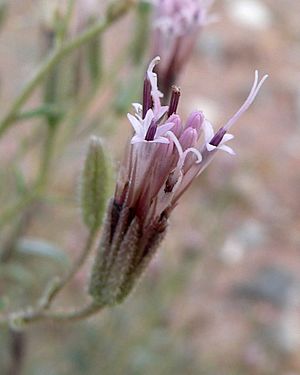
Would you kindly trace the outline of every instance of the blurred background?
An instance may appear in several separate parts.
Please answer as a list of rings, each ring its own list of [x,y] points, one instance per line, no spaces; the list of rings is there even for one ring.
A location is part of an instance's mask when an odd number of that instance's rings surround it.
[[[239,108],[250,89],[255,69],[270,76],[253,105],[232,130],[236,138],[230,143],[237,153],[236,158],[220,152],[212,164],[194,183],[173,214],[167,238],[142,280],[124,304],[85,321],[64,326],[46,323],[29,326],[23,337],[24,362],[21,374],[30,375],[98,374],[119,375],[182,375],[296,375],[300,373],[300,172],[300,2],[296,0],[216,0],[211,10],[219,19],[200,31],[193,53],[178,82],[182,95],[179,111],[184,119],[192,109],[201,109],[217,129]],[[86,236],[86,230],[81,222],[78,205],[78,182],[90,134],[95,134],[103,138],[116,169],[131,131],[126,116],[130,102],[140,100],[143,72],[148,60],[146,49],[142,61],[132,50],[145,15],[141,9],[130,12],[90,45],[66,58],[44,88],[37,90],[25,106],[26,110],[16,124],[0,139],[0,215],[30,188],[39,171],[47,134],[44,118],[30,112],[43,97],[50,96],[56,111],[46,108],[46,122],[62,121],[55,139],[52,161],[45,184],[43,199],[36,199],[17,210],[14,217],[1,227],[0,240],[2,249],[14,247],[14,253],[0,267],[0,312],[13,311],[35,302],[52,276],[61,274],[78,254]],[[1,12],[0,49],[0,112],[2,117],[54,43],[51,25],[51,1],[25,0],[9,0]],[[91,260],[60,295],[54,305],[67,307],[83,305]],[[11,364],[12,336],[6,328],[0,328],[0,373],[4,375]],[[69,33],[75,35],[87,26],[82,20],[91,1],[76,6]],[[100,2],[88,17],[89,21],[101,16],[105,3]],[[59,92],[51,97],[51,84],[57,79]],[[62,104],[64,113],[56,112]],[[93,67],[95,59],[102,62]]]

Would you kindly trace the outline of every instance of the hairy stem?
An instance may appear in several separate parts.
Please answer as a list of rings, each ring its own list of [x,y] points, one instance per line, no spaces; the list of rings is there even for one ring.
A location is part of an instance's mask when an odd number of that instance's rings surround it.
[[[93,247],[96,237],[96,231],[91,231],[88,237],[85,245],[83,250],[68,272],[66,273],[64,277],[60,278],[55,278],[50,282],[43,295],[40,302],[40,307],[44,310],[48,309],[51,305],[52,302],[56,296],[64,287],[75,275],[81,267],[85,262]]]

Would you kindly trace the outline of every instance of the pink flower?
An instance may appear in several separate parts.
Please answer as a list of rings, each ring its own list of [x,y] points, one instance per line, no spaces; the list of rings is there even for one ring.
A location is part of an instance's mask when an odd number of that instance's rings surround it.
[[[135,282],[149,262],[165,235],[169,216],[178,203],[179,199],[193,181],[206,167],[220,149],[233,154],[233,150],[224,143],[234,137],[227,132],[240,116],[250,106],[267,76],[258,83],[258,75],[256,71],[253,86],[246,101],[232,118],[214,134],[212,126],[201,111],[194,111],[184,123],[177,112],[180,90],[173,86],[169,106],[161,106],[162,95],[157,86],[157,75],[153,70],[160,58],[156,57],[150,64],[144,81],[143,104],[134,103],[135,115],[127,114],[134,132],[120,168],[115,194],[109,205],[103,231],[102,239],[94,266],[89,292],[100,305],[112,305],[122,301],[132,288]]]
[[[158,68],[164,92],[167,94],[171,86],[175,82],[176,78],[189,58],[194,46],[199,31],[206,25],[215,19],[214,16],[209,15],[209,9],[212,1],[208,0],[152,0],[154,7],[154,18],[153,23],[154,27],[153,34],[153,55],[160,55],[162,59],[162,63]]]
[[[225,144],[234,137],[227,131],[250,106],[267,76],[258,83],[258,72],[256,71],[253,86],[246,101],[233,117],[215,134],[212,126],[201,111],[192,112],[185,124],[177,113],[178,102],[180,97],[180,89],[173,87],[169,106],[161,106],[160,102],[162,95],[157,86],[157,74],[152,70],[159,61],[158,56],[150,63],[144,83],[143,105],[134,103],[135,115],[128,114],[128,118],[135,133],[132,138],[129,151],[122,165],[115,198],[118,204],[133,207],[135,212],[146,225],[158,219],[165,210],[171,211],[175,206],[179,198],[196,176],[200,174],[213,158],[218,150],[222,150],[234,155],[234,151]]]

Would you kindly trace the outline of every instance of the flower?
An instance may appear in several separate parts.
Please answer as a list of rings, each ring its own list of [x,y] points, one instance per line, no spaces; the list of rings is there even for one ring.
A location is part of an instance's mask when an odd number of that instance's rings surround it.
[[[152,2],[156,9],[155,27],[161,30],[165,33],[172,34],[179,36],[185,35],[210,22],[213,18],[208,14],[208,10],[212,2],[211,0],[153,0]]]
[[[164,93],[167,94],[171,86],[175,82],[176,78],[189,58],[195,44],[198,32],[204,26],[213,21],[216,18],[208,13],[212,2],[211,0],[151,0],[154,7],[153,34],[153,55],[160,55],[162,58],[162,63],[158,68]]]
[[[201,111],[192,112],[185,123],[177,113],[180,94],[180,90],[173,85],[169,106],[161,106],[162,95],[157,86],[157,74],[153,71],[160,58],[156,57],[150,64],[144,81],[143,104],[134,103],[135,115],[127,114],[134,132],[120,168],[115,194],[110,203],[103,231],[104,235],[94,267],[90,289],[91,294],[99,304],[112,304],[122,301],[132,288],[135,282],[149,262],[165,235],[169,216],[178,203],[179,199],[195,179],[208,165],[220,149],[234,155],[233,149],[224,144],[234,137],[227,132],[237,120],[250,106],[267,76],[265,75],[258,83],[258,72],[256,71],[253,86],[246,101],[231,119],[214,134],[212,126]]]

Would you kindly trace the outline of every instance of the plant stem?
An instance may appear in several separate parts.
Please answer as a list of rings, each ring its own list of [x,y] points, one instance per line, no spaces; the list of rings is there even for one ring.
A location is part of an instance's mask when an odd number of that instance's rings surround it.
[[[29,310],[19,313],[11,315],[10,319],[10,323],[12,328],[17,328],[18,326],[21,328],[25,325],[30,323],[34,323],[40,321],[68,322],[73,322],[85,319],[95,314],[104,308],[103,307],[94,303],[95,302],[91,302],[81,309],[70,311],[60,311],[54,312],[46,310]]]
[[[47,126],[48,132],[46,138],[46,142],[44,147],[42,159],[39,174],[35,183],[33,187],[26,193],[21,197],[19,201],[14,204],[6,209],[2,214],[0,218],[0,229],[11,220],[19,212],[26,208],[41,196],[43,191],[46,187],[50,165],[51,157],[54,150],[54,143],[56,131],[56,126]]]
[[[40,308],[44,310],[48,309],[51,305],[52,302],[56,296],[64,287],[75,275],[81,267],[85,262],[93,247],[96,237],[97,231],[91,231],[88,237],[85,245],[83,250],[78,258],[70,269],[63,278],[54,278],[50,283],[46,289],[43,295],[39,304]]]
[[[20,375],[22,372],[22,368],[25,356],[26,340],[25,334],[23,332],[19,332],[12,330],[10,330],[11,342],[10,346],[11,356],[11,362],[10,367],[7,373],[9,375]]]
[[[63,312],[65,311],[59,312],[45,312],[42,318],[46,320],[61,321],[75,322],[89,317],[93,315],[103,309],[104,308],[98,305],[93,302],[91,302],[86,306],[81,309],[75,310],[76,311]]]
[[[57,129],[57,126],[47,126],[47,131],[41,164],[39,173],[35,186],[39,196],[43,192],[47,184],[49,171],[51,164],[51,159],[54,151],[55,137]]]
[[[33,208],[24,210],[14,224],[12,231],[8,237],[8,239],[2,245],[3,250],[0,254],[0,264],[3,263],[8,262],[12,257],[14,253],[17,240],[26,230],[30,224],[34,211]]]
[[[93,245],[97,236],[97,231],[91,231],[87,239],[86,243],[82,252],[69,271],[63,278],[54,278],[47,286],[37,306],[29,308],[17,313],[13,313],[9,315],[8,320],[10,323],[12,328],[17,329],[22,328],[25,324],[43,320],[66,321],[72,322],[86,318],[98,312],[102,307],[92,302],[78,310],[67,312],[64,311],[60,312],[53,312],[49,310],[53,301],[56,296],[73,277],[84,263],[93,247]],[[0,321],[0,325],[8,321],[4,319]]]
[[[32,189],[32,191],[23,196],[20,200],[6,209],[2,214],[0,218],[0,229],[12,219],[17,213],[21,211],[27,207],[34,201],[39,197],[39,193],[37,189]]]
[[[24,121],[37,117],[47,117],[50,115],[55,116],[57,117],[62,115],[63,113],[63,108],[59,108],[58,106],[52,105],[44,105],[42,106],[37,108],[22,112],[19,113],[15,119],[17,121]]]
[[[116,1],[110,6],[104,19],[92,26],[84,32],[68,42],[64,42],[53,50],[50,54],[48,58],[44,61],[31,80],[23,89],[19,96],[16,99],[9,110],[0,123],[0,138],[4,133],[16,119],[21,108],[39,84],[53,67],[67,55],[84,44],[89,41],[102,32],[104,32],[112,23],[116,21],[124,14],[128,11],[135,1],[133,0],[125,0],[123,1]]]

